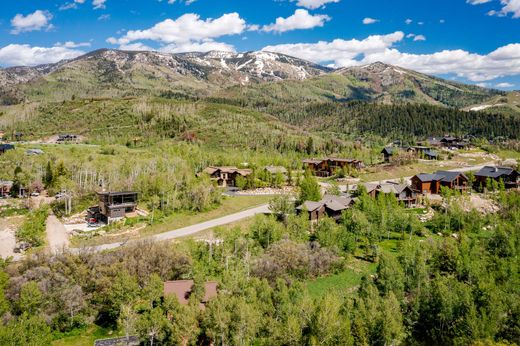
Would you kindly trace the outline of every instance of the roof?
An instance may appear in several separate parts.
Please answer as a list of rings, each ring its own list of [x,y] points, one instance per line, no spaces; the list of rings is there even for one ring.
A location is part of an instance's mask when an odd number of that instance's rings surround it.
[[[458,138],[450,136],[446,136],[448,137],[444,137],[440,140],[443,142],[450,141],[450,142],[457,141],[458,139]]]
[[[123,191],[121,192],[98,192],[98,195],[109,196],[118,196],[137,195],[138,193],[139,192],[129,191]]]
[[[467,177],[464,173],[455,171],[438,171],[433,174],[419,173],[421,174],[416,175],[416,176],[420,181],[425,182],[437,181],[450,183],[460,176],[462,176],[467,179]]]
[[[437,157],[438,155],[439,154],[435,151],[431,150],[427,150],[423,152],[424,155],[432,157]]]
[[[0,150],[10,150],[14,149],[14,145],[10,144],[0,144]]]
[[[285,174],[287,173],[287,169],[285,167],[281,166],[266,166],[264,169],[268,171],[268,172],[272,174],[276,174],[280,173],[281,174]]]
[[[386,147],[380,152],[382,153],[386,153],[388,155],[393,155],[394,153],[394,148],[392,147]]]
[[[164,282],[164,295],[176,295],[180,304],[187,305],[194,284],[194,280],[177,280],[175,281],[170,281]],[[209,281],[204,284],[204,296],[202,300],[203,303],[207,302],[211,299],[217,296],[217,291],[218,283],[215,281]]]
[[[5,180],[4,181],[0,180],[0,186],[7,186],[11,187],[14,183],[13,181]]]
[[[325,205],[321,202],[309,201],[305,201],[303,204],[296,208],[298,210],[304,210],[304,209],[310,212],[312,212],[319,209],[323,207]]]
[[[314,164],[318,164],[324,161],[325,160],[319,159],[305,159],[304,158],[303,163]]]
[[[253,171],[249,169],[238,169],[237,167],[231,166],[219,166],[221,167],[213,166],[209,166],[202,171],[207,174],[211,175],[219,171],[223,173],[229,173],[227,174],[237,173],[244,176],[250,175]]]
[[[484,166],[481,170],[476,173],[475,172],[475,176],[487,177],[494,178],[498,178],[502,176],[508,176],[514,173],[514,172],[518,173],[513,169],[508,167]]]

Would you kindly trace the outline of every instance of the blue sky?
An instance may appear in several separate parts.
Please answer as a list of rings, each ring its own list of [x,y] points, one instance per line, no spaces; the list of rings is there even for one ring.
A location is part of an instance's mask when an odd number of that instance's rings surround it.
[[[112,48],[169,52],[216,50],[248,51],[265,49],[293,55],[322,64],[338,67],[381,61],[460,81],[508,90],[520,88],[520,0],[274,0],[133,0],[18,0],[3,2],[0,17],[0,66],[29,65],[54,62],[64,58],[71,58],[96,48]]]

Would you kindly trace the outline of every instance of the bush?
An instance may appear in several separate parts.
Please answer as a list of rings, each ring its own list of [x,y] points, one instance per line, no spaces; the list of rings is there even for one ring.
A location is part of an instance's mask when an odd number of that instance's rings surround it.
[[[46,220],[48,216],[49,212],[49,208],[45,206],[39,209],[34,211],[30,213],[25,221],[20,228],[16,233],[16,236],[19,241],[23,241],[28,243],[35,247],[42,246],[45,242],[45,236]]]

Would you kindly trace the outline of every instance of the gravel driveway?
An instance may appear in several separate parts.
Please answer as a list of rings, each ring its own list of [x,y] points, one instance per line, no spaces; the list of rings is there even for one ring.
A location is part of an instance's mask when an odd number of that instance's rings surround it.
[[[67,231],[65,227],[58,219],[54,214],[50,214],[48,218],[47,217],[46,228],[47,238],[48,242],[48,246],[52,253],[59,253],[69,246],[69,236]]]

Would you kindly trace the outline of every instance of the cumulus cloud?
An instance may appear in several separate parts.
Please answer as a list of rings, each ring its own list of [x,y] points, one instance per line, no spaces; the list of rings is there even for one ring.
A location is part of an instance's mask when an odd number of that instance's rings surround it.
[[[364,18],[362,22],[364,22],[362,23],[366,25],[373,24],[379,22],[379,20],[373,18],[367,17],[365,18]]]
[[[513,84],[506,82],[501,82],[503,83],[499,83],[495,85],[495,87],[500,88],[510,88],[514,87],[514,84]]]
[[[191,42],[179,44],[175,44],[169,45],[163,47],[158,51],[170,53],[195,52],[221,51],[235,52],[234,46],[225,43],[212,41],[211,40],[204,42]]]
[[[338,3],[341,1],[339,0],[298,0],[297,2],[297,6],[298,6],[310,9],[316,9],[322,7],[327,4],[330,3]]]
[[[38,31],[42,29],[48,29],[52,28],[52,24],[50,24],[50,20],[52,19],[52,15],[48,11],[36,10],[35,12],[27,15],[18,14],[11,20],[11,24],[13,28],[11,31],[12,34],[18,34],[24,32],[34,31]]]
[[[398,31],[388,35],[378,35],[370,36],[363,40],[348,40],[338,39],[331,41],[322,41],[315,43],[302,43],[267,46],[262,50],[282,53],[298,57],[318,63],[331,63],[336,67],[358,66],[379,61],[430,74],[442,75],[451,74],[468,79],[475,82],[483,82],[502,77],[520,75],[520,44],[511,44],[501,47],[486,55],[477,54],[462,50],[445,50],[429,54],[414,54],[400,52],[394,45],[403,40],[404,34]]]
[[[501,3],[502,8],[498,10],[492,10],[488,12],[488,15],[493,16],[500,16],[502,17],[511,14],[513,18],[520,18],[520,0],[500,0],[500,5]],[[472,5],[478,5],[488,3],[494,0],[467,0],[466,2]]]
[[[466,2],[473,5],[477,5],[487,3],[493,1],[491,0],[467,0]]]
[[[326,22],[330,20],[330,17],[326,15],[311,15],[307,10],[301,9],[297,9],[294,14],[286,18],[280,17],[276,19],[275,23],[263,26],[261,30],[267,32],[278,32],[280,33],[294,30],[303,29],[310,29],[316,27],[322,27]]]
[[[106,5],[105,4],[107,0],[93,0],[92,3],[94,9],[105,9],[106,7]]]
[[[225,14],[218,18],[202,20],[199,15],[192,13],[183,15],[175,20],[171,19],[167,19],[158,23],[149,29],[141,30],[130,30],[125,35],[120,38],[110,38],[106,41],[113,44],[127,44],[141,40],[148,40],[157,41],[169,44],[174,43],[182,43],[202,41],[228,35],[233,35],[242,33],[246,28],[246,22],[236,13]]]
[[[72,41],[67,41],[65,42],[58,42],[53,46],[56,47],[74,48],[85,47],[90,47],[92,43],[88,42],[81,42],[77,43]]]
[[[423,35],[418,35],[411,33],[406,36],[408,38],[413,38],[413,41],[426,41],[426,37]]]
[[[72,59],[85,53],[79,50],[68,48],[63,46],[45,47],[33,47],[26,44],[22,45],[18,44],[10,44],[10,45],[0,48],[0,65],[5,66],[18,66],[22,65],[27,66],[33,66],[42,64],[53,63],[66,59]]]

